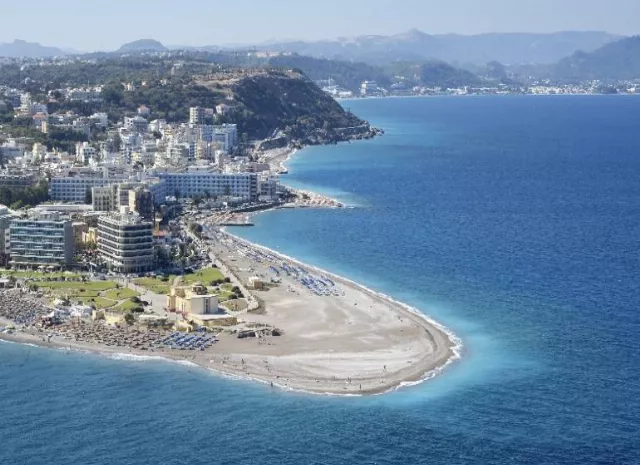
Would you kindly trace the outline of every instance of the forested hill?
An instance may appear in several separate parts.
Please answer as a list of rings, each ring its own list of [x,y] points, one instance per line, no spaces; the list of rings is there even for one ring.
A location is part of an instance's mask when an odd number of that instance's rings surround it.
[[[175,68],[176,58],[132,57],[71,61],[61,65],[52,64],[20,67],[15,64],[3,65],[0,70],[0,84],[30,92],[34,101],[47,102],[49,113],[72,111],[80,116],[89,116],[97,112],[107,112],[111,124],[121,122],[125,116],[134,116],[141,105],[148,107],[150,112],[146,119],[164,119],[171,123],[188,121],[190,107],[197,106],[212,108],[222,104],[227,108],[210,119],[212,124],[236,123],[240,133],[251,139],[263,139],[272,135],[278,130],[290,139],[307,143],[328,142],[370,135],[368,124],[346,111],[304,74],[287,68],[242,67],[225,65],[208,60],[218,59],[218,55],[206,54],[180,55],[180,67]],[[60,88],[103,85],[102,101],[73,101],[66,99]],[[20,118],[13,120],[12,114],[2,120],[26,127],[12,131],[37,136],[30,128],[31,121]]]
[[[295,54],[275,56],[269,59],[269,65],[276,67],[293,68],[298,69],[314,81],[331,79],[338,85],[347,89],[354,90],[358,89],[363,81],[369,80],[373,80],[383,87],[388,87],[392,83],[390,78],[381,67],[373,66],[364,63],[333,60],[303,56]]]
[[[571,56],[560,61],[550,69],[551,78],[562,80],[582,81],[594,79],[608,81],[640,79],[640,36],[634,36],[608,44],[591,53],[577,52]]]
[[[368,80],[376,81],[379,86],[389,88],[393,83],[397,76],[403,76],[408,84],[412,86],[418,86],[452,88],[467,86],[480,86],[488,84],[483,79],[473,73],[453,66],[447,63],[435,60],[412,62],[396,62],[381,66],[373,66],[365,63],[315,58],[293,54],[273,57],[269,61],[270,65],[278,67],[286,67],[298,69],[313,80],[326,80],[330,79],[336,84],[347,89],[358,92],[362,82]]]
[[[211,76],[199,82],[202,86],[232,93],[232,103],[227,118],[240,124],[242,129],[256,138],[267,138],[277,130],[283,131],[289,138],[307,143],[316,143],[343,140],[352,136],[367,137],[372,134],[368,124],[351,113],[346,111],[332,98],[315,85],[308,77],[294,70],[262,70],[248,73],[244,76],[229,80],[225,75]]]

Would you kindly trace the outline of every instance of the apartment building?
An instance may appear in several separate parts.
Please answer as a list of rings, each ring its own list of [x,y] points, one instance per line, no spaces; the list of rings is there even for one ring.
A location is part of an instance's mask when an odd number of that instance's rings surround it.
[[[139,134],[143,134],[147,132],[149,124],[147,120],[140,116],[136,116],[132,117],[124,117],[124,125],[126,129],[134,133]]]
[[[122,170],[118,172],[111,173],[106,168],[101,171],[94,171],[88,168],[77,168],[62,175],[51,178],[49,192],[51,200],[57,201],[74,202],[84,202],[86,197],[87,191],[97,187],[103,187],[115,183],[126,181],[127,177]]]
[[[10,223],[13,217],[6,206],[0,204],[0,263],[5,264],[4,256],[6,253],[5,237],[9,229]]]
[[[191,107],[190,110],[189,124],[201,124],[204,122],[205,118],[205,109],[202,107]]]
[[[97,212],[108,212],[117,211],[117,206],[116,197],[114,194],[114,190],[112,185],[107,185],[109,186],[95,187],[92,188],[92,209]]]
[[[53,212],[39,212],[26,219],[14,219],[10,222],[7,246],[10,256],[11,263],[24,266],[70,266],[73,260],[74,248],[74,240],[72,223],[60,217],[59,213]]]
[[[0,172],[0,187],[19,188],[29,187],[35,185],[37,182],[37,177],[32,174],[22,174],[6,172]]]
[[[203,171],[192,171],[194,172],[176,173],[164,173],[158,174],[159,178],[164,181],[166,195],[174,195],[177,191],[180,197],[206,196],[207,195],[218,197],[225,196],[241,198],[246,201],[255,201],[258,197],[258,175],[254,173],[222,173]]]
[[[129,210],[138,214],[142,217],[143,220],[153,222],[155,218],[154,200],[153,195],[150,190],[143,187],[137,187],[132,189],[128,190],[128,206]]]
[[[50,184],[50,200],[72,202],[84,202],[86,197],[87,191],[95,187],[103,187],[114,181],[100,177],[94,176],[82,176],[74,177],[60,177],[52,178]]]
[[[98,251],[101,257],[111,270],[121,273],[137,273],[151,271],[154,266],[153,233],[153,223],[145,221],[136,213],[131,213],[126,209],[119,213],[111,213],[100,217],[98,221],[97,239],[98,245]]]

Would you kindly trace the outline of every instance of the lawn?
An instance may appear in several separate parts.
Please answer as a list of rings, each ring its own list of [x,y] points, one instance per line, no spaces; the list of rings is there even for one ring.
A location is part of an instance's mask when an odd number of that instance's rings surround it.
[[[100,291],[86,290],[81,291],[78,289],[58,289],[53,292],[54,296],[66,297],[64,296],[75,297],[96,297],[100,296]]]
[[[205,268],[194,273],[187,274],[182,277],[182,282],[186,284],[191,284],[197,282],[202,282],[203,284],[207,284],[214,280],[220,280],[226,277],[216,268]]]
[[[134,280],[134,284],[135,284],[144,288],[147,290],[156,294],[165,295],[169,293],[170,289],[170,284],[171,280],[166,282],[156,278],[140,278]]]
[[[139,293],[131,289],[127,288],[122,288],[120,289],[112,289],[108,290],[104,293],[104,297],[109,299],[118,301],[125,299],[129,299],[133,297],[139,297],[140,295]]]
[[[70,300],[85,305],[93,306],[97,309],[104,309],[112,307],[118,302],[108,299],[101,297],[71,297]]]
[[[72,282],[64,281],[59,282],[57,281],[45,281],[41,282],[33,283],[40,288],[57,289],[74,290],[103,291],[117,288],[117,283],[112,281],[98,281],[82,282],[70,281]]]
[[[48,272],[26,271],[22,271],[8,270],[0,269],[0,275],[12,276],[18,279],[19,278],[41,279],[64,278],[76,279],[81,276],[80,274],[68,272]]]
[[[224,275],[216,268],[206,268],[193,273],[191,273],[180,276],[182,285],[189,285],[196,282],[200,282],[206,285],[215,280],[224,279]],[[140,278],[133,280],[134,284],[142,287],[156,294],[168,294],[175,278],[179,276],[174,275],[170,275],[166,281],[156,278]]]
[[[133,310],[134,308],[141,307],[141,305],[133,302],[130,300],[126,300],[112,309],[115,311],[120,311],[125,312]]]
[[[219,288],[209,288],[210,293],[218,295],[218,298],[219,302],[223,302],[230,299],[230,297],[235,294],[231,291],[223,288],[217,289]]]

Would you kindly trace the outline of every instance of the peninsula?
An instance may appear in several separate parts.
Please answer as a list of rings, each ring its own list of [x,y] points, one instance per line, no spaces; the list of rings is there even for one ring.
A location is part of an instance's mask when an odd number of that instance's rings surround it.
[[[279,181],[287,159],[303,146],[374,137],[380,132],[345,109],[296,69],[245,69],[171,56],[137,61],[137,78],[123,83],[116,80],[132,58],[108,61],[108,75],[91,63],[74,62],[55,68],[55,81],[40,89],[1,88],[9,101],[0,107],[0,114],[7,122],[1,148],[6,167],[0,173],[0,214],[0,260],[0,335],[2,339],[60,349],[90,351],[114,356],[151,357],[191,363],[215,372],[261,381],[270,386],[308,392],[347,395],[376,394],[430,378],[459,355],[459,343],[448,331],[418,311],[353,282],[230,235],[224,228],[228,225],[250,225],[250,214],[272,208],[341,208],[341,202],[318,194],[291,189]],[[91,73],[100,82],[94,87],[72,87],[77,74]],[[48,90],[65,78],[67,86]],[[28,67],[44,83],[47,78]]]

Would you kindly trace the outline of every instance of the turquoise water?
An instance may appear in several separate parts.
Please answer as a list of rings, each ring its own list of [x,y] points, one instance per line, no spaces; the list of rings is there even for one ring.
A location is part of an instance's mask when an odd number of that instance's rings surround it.
[[[532,463],[639,463],[640,356],[637,283],[640,206],[640,130],[640,99],[613,97],[516,97],[358,100],[344,104],[388,133],[372,141],[305,149],[291,161],[287,183],[328,193],[356,207],[348,210],[271,211],[256,217],[257,227],[237,229],[236,233],[287,254],[344,275],[415,306],[448,326],[464,340],[464,358],[433,381],[382,396],[344,399],[279,392],[250,382],[226,380],[194,368],[152,361],[110,360],[86,354],[68,354],[6,344],[0,344],[0,463],[373,463],[383,464]]]

